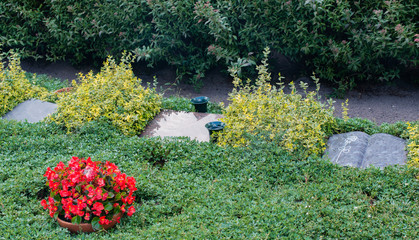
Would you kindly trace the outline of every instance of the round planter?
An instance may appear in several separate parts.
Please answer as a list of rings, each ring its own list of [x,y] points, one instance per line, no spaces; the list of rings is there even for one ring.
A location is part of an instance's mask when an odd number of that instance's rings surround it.
[[[69,92],[73,90],[75,88],[73,87],[66,87],[68,88],[64,88],[56,90],[54,93],[58,94],[59,93],[65,92]]]
[[[196,112],[206,113],[207,111],[207,104],[209,100],[209,98],[204,96],[199,96],[201,97],[198,97],[191,99],[191,102],[194,106],[196,110]]]
[[[93,227],[92,224],[88,223],[74,224],[70,222],[64,220],[59,217],[56,219],[60,226],[64,228],[66,228],[71,232],[73,233],[84,232],[88,233],[96,231]],[[121,212],[116,215],[115,215],[110,223],[106,225],[102,225],[102,228],[106,230],[111,228],[115,226],[117,222],[117,218],[120,217],[122,217],[123,213]]]
[[[214,121],[206,124],[205,126],[208,130],[209,131],[210,139],[211,142],[215,142],[217,141],[217,137],[212,135],[216,132],[219,132],[223,130],[226,124],[220,121]]]

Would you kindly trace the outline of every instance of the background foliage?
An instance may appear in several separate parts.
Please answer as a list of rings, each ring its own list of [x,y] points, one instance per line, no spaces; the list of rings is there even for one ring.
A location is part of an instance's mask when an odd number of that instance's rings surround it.
[[[418,2],[414,0],[377,0],[367,1],[327,0],[268,0],[246,1],[228,0],[216,1],[188,0],[184,1],[162,0],[121,0],[103,1],[89,0],[75,1],[31,0],[15,1],[7,0],[0,3],[0,42],[7,48],[18,48],[24,56],[53,60],[66,58],[78,63],[84,60],[99,59],[98,64],[108,55],[119,56],[123,49],[135,52],[138,60],[146,61],[152,66],[164,61],[177,68],[178,79],[187,78],[199,88],[206,70],[215,65],[246,67],[261,59],[266,46],[296,62],[304,63],[307,75],[315,71],[321,79],[334,84],[339,94],[354,86],[372,83],[383,83],[398,78],[403,71],[417,71],[419,50]]]

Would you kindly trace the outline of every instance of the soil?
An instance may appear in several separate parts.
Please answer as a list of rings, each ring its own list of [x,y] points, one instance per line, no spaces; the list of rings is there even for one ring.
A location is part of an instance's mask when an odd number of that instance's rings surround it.
[[[348,99],[349,105],[349,109],[348,113],[349,117],[357,117],[369,119],[379,124],[386,122],[391,123],[399,121],[415,121],[419,120],[419,86],[413,84],[406,81],[399,80],[391,85],[375,86],[370,86],[366,87],[361,90],[351,91],[346,94],[343,99],[334,99],[335,115],[341,117],[341,103]],[[176,71],[169,66],[161,66],[157,68],[151,69],[137,63],[133,66],[135,74],[142,79],[144,85],[152,84],[154,75],[158,80],[157,90],[167,96],[179,96],[187,98],[192,98],[198,96],[208,96],[212,102],[223,102],[228,106],[228,95],[233,88],[232,79],[220,69],[214,69],[207,72],[203,82],[203,86],[198,93],[191,84],[183,83],[176,83]],[[58,78],[64,81],[76,79],[79,72],[86,74],[89,70],[98,71],[89,67],[74,67],[69,63],[64,61],[60,61],[53,63],[25,60],[21,64],[24,71],[40,74],[46,74],[52,77]],[[315,90],[313,82],[307,77],[290,77],[284,81],[289,83],[290,79],[294,79],[296,83],[302,81],[309,83],[309,90]],[[323,100],[327,98],[333,91],[332,87],[322,84],[320,91]],[[277,74],[272,74],[272,76],[277,76]]]

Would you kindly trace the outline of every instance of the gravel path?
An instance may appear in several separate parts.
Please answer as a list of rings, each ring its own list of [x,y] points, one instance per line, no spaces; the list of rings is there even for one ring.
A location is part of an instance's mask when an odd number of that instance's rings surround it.
[[[347,93],[344,99],[349,99],[349,117],[358,117],[370,119],[378,124],[386,122],[391,123],[399,121],[414,121],[419,120],[419,87],[400,82],[395,86],[384,86],[366,90],[362,92],[352,91]],[[204,82],[205,84],[198,94],[191,85],[185,84],[174,85],[175,79],[175,71],[168,67],[152,72],[150,70],[140,66],[134,66],[136,75],[142,79],[145,84],[153,81],[153,76],[156,76],[159,83],[157,90],[164,92],[165,96],[176,95],[188,98],[202,95],[207,96],[214,102],[223,102],[228,104],[228,94],[233,87],[231,79],[220,73],[218,68],[207,73]],[[86,68],[76,68],[66,62],[47,63],[27,61],[22,61],[22,68],[26,71],[41,74],[46,74],[64,80],[71,80],[76,78],[79,72],[87,73],[90,69]],[[323,85],[320,91],[323,100],[331,93],[332,89]],[[340,116],[342,99],[335,99],[335,112],[336,116]],[[296,81],[302,80],[308,82],[308,78],[301,78]],[[310,89],[314,89],[311,83]]]

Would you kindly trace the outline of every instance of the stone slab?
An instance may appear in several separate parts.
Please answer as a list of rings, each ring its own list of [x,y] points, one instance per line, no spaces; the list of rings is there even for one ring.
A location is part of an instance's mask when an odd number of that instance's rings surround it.
[[[29,123],[33,123],[38,122],[42,120],[50,114],[54,113],[57,108],[56,104],[35,99],[31,99],[17,105],[12,111],[6,113],[3,117],[3,119],[22,121],[28,121]]]
[[[188,137],[192,140],[195,140],[203,142],[209,142],[210,139],[208,130],[205,128],[205,124],[209,122],[216,121],[224,116],[217,114],[202,113],[192,112],[181,112],[169,110],[164,110],[156,116],[152,122],[148,125],[144,131],[140,136],[161,137]]]
[[[349,132],[347,133],[334,135],[328,140],[327,147],[324,156],[334,163],[344,166],[348,166],[362,168],[373,166],[380,168],[392,165],[405,165],[407,158],[407,152],[405,151],[406,141],[400,138],[387,134],[381,133],[375,134],[371,136],[363,132]]]

